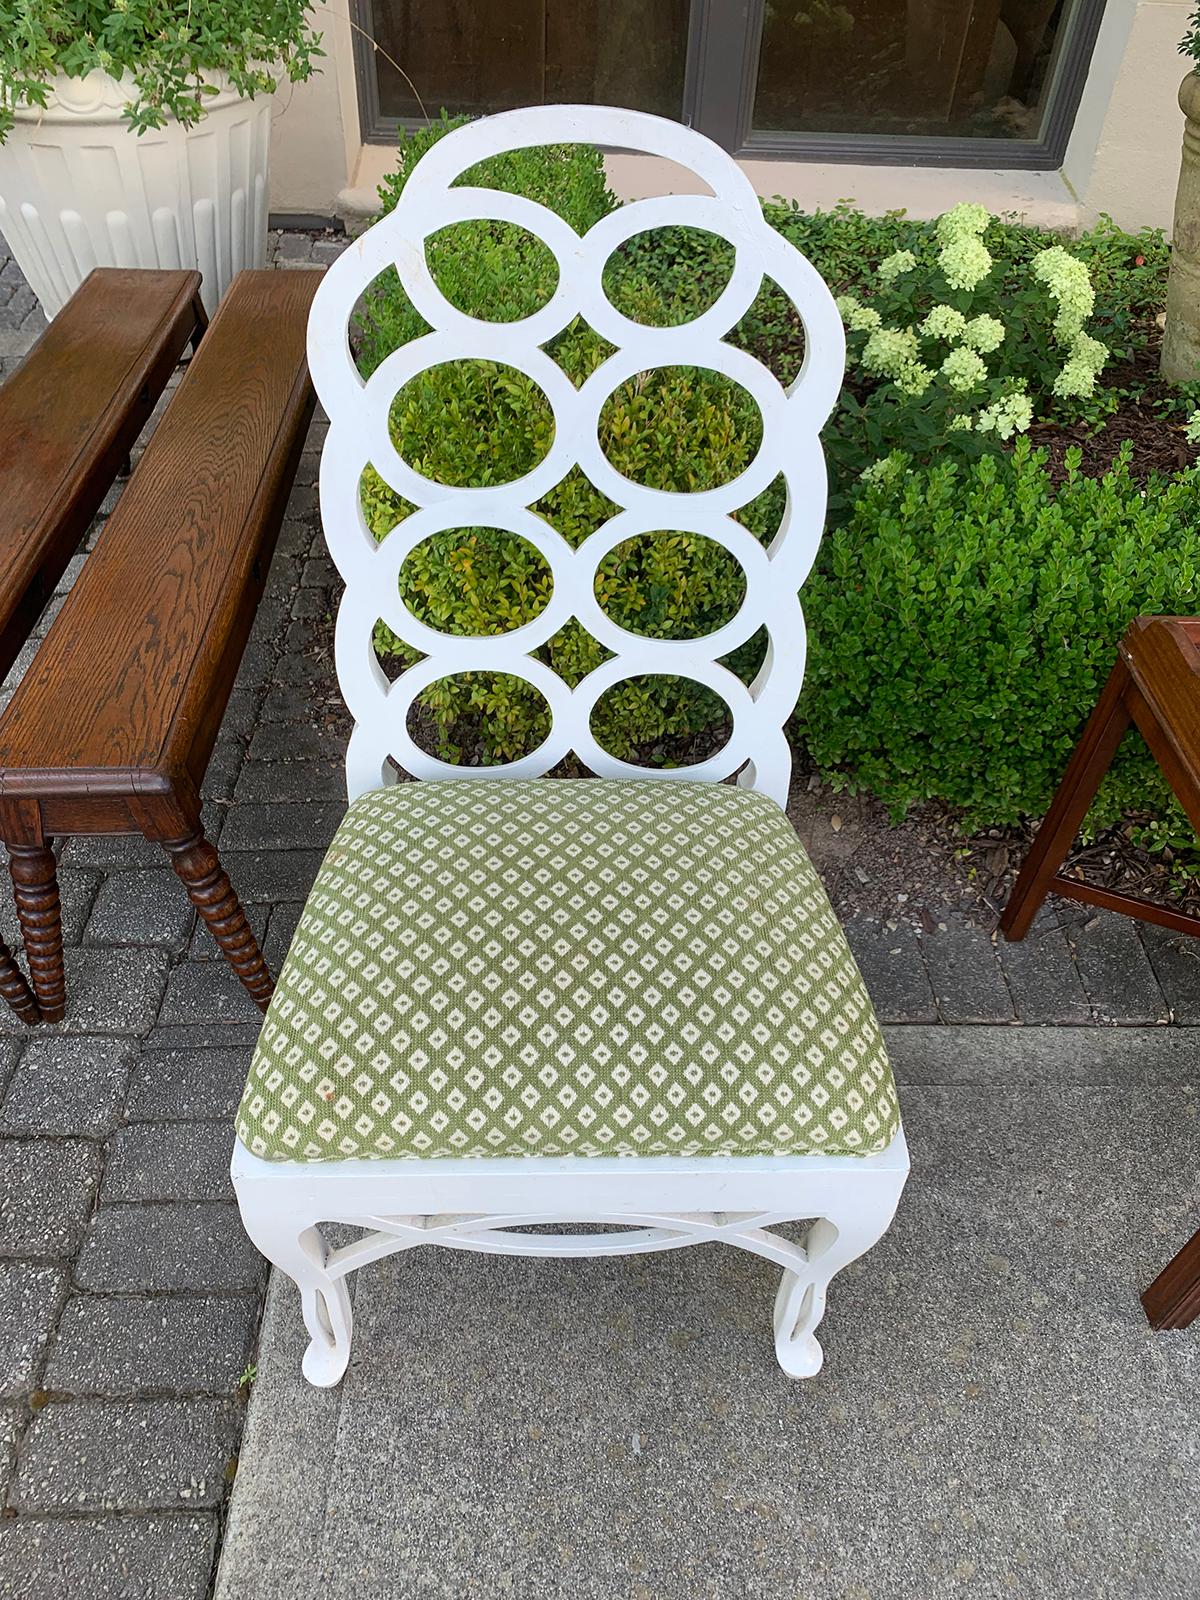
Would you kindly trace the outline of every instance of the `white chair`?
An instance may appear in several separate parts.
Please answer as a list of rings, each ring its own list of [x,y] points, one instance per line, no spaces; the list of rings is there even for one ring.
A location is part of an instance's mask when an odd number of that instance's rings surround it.
[[[878,1240],[891,1222],[909,1167],[890,1071],[869,1000],[824,893],[783,812],[791,765],[782,727],[800,691],[806,636],[798,596],[822,532],[826,477],[818,433],[839,392],[844,352],[841,320],[818,273],[764,221],[752,188],[731,159],[699,133],[645,114],[588,106],[535,108],[487,117],[445,136],[419,163],[395,208],[328,270],[310,314],[310,369],[331,423],[321,465],[321,510],[328,547],[347,585],[337,622],[336,671],[355,724],[346,761],[350,807],[314,887],[269,1010],[240,1111],[232,1175],[249,1236],[299,1287],[310,1340],[303,1371],[314,1384],[336,1384],[350,1359],[349,1272],[419,1243],[506,1254],[598,1256],[725,1240],[783,1268],[774,1319],[777,1360],[795,1378],[817,1373],[823,1356],[815,1335],[831,1276]],[[528,373],[554,406],[555,439],[537,469],[504,487],[452,489],[422,477],[397,455],[388,432],[389,402],[425,367],[465,358],[488,358]],[[762,448],[734,482],[689,496],[639,487],[616,472],[599,449],[596,424],[605,398],[634,373],[670,363],[714,368],[747,388],[762,410]],[[529,539],[553,569],[553,597],[538,618],[501,637],[451,638],[419,622],[400,601],[396,576],[408,551],[439,530],[482,524]],[[593,594],[597,564],[621,539],[662,528],[691,531],[726,545],[746,572],[745,601],[731,622],[699,641],[636,637],[607,618]],[[482,159],[508,149],[582,141],[660,156],[689,168],[711,192],[626,204],[580,238],[540,204],[452,181]],[[470,669],[515,673],[544,694],[553,726],[541,748],[504,768],[462,769],[431,758],[412,741],[405,718],[415,696],[440,677]],[[612,758],[591,736],[588,713],[611,684],[641,673],[680,674],[709,686],[729,704],[734,732],[723,750],[695,766],[651,772]],[[540,236],[557,258],[560,279],[549,304],[518,323],[483,323],[445,302],[426,266],[424,239],[450,222],[505,220]],[[737,252],[729,283],[711,308],[683,327],[642,327],[606,300],[601,273],[611,251],[646,228],[683,224],[723,235]],[[361,291],[390,264],[433,331],[396,351],[364,383],[348,351],[348,322]],[[807,334],[803,371],[786,391],[758,361],[721,340],[751,305],[765,273],[795,302]],[[529,508],[576,464],[623,511],[575,551]],[[531,654],[573,615],[614,654],[572,691]],[[580,314],[617,350],[577,391],[541,347]],[[368,462],[417,510],[378,544],[363,521],[358,482]],[[778,536],[764,550],[730,515],[783,473],[788,505]],[[427,657],[390,685],[371,650],[378,617]],[[766,663],[749,689],[717,661],[766,625]],[[571,750],[599,777],[571,782],[542,777]],[[331,1221],[363,1230],[357,1241],[332,1250],[319,1229]],[[804,1248],[770,1230],[812,1218]],[[553,1223],[599,1225],[593,1233],[516,1231]],[[435,783],[396,784],[390,757],[415,777]]]

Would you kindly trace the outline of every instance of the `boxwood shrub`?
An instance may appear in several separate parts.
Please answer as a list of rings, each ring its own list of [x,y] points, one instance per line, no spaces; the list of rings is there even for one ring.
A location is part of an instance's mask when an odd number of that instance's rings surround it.
[[[1040,455],[1021,440],[1012,456],[912,470],[901,456],[858,498],[845,525],[831,532],[803,598],[810,636],[809,662],[794,725],[820,767],[838,781],[860,785],[885,800],[897,815],[915,802],[936,797],[963,809],[969,822],[1000,824],[1043,813],[1115,658],[1117,644],[1133,616],[1142,613],[1195,614],[1200,607],[1200,467],[1140,485],[1130,476],[1127,452],[1102,479],[1078,474],[1078,451],[1069,452],[1067,481],[1053,488]],[[1093,824],[1108,824],[1126,810],[1166,809],[1168,790],[1135,734],[1124,745],[1093,811]]]

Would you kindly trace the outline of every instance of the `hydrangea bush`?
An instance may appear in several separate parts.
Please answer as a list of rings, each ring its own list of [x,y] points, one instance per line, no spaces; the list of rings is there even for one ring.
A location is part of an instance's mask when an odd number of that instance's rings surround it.
[[[903,450],[919,462],[932,460],[947,450],[971,458],[994,450],[1028,428],[1036,415],[1049,413],[1071,418],[1104,408],[1095,386],[1111,352],[1087,327],[1096,307],[1089,266],[1060,243],[1043,248],[1031,257],[1015,287],[1010,276],[997,274],[988,239],[997,222],[984,207],[968,202],[945,213],[917,246],[896,249],[880,261],[866,291],[837,297],[847,332],[851,382],[847,398],[847,422],[836,423],[827,441],[843,474],[873,474],[893,450]]]

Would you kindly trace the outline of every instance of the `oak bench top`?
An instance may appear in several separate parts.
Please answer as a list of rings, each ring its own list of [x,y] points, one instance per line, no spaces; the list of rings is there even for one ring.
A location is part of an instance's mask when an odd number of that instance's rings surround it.
[[[306,319],[320,273],[251,271],[236,278],[74,587],[0,721],[0,797],[159,791],[188,770],[198,787],[242,653],[314,404],[305,355]]]
[[[94,270],[0,389],[0,678],[8,672],[164,388],[187,342],[203,329],[205,319],[199,299],[200,275],[194,271]]]

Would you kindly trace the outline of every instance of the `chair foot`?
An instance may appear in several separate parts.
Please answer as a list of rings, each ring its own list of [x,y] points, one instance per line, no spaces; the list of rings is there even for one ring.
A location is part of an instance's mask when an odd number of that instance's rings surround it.
[[[784,1270],[774,1306],[775,1353],[781,1369],[790,1377],[798,1379],[814,1377],[821,1370],[825,1355],[815,1333],[825,1313],[828,1287],[834,1275],[876,1243],[886,1229],[868,1225],[864,1220],[837,1225],[825,1217],[814,1222],[806,1242],[807,1266],[802,1271]]]
[[[1200,1231],[1193,1235],[1140,1297],[1151,1326],[1156,1330],[1187,1328],[1200,1317]]]
[[[53,851],[48,842],[37,845],[9,844],[10,867],[16,906],[34,995],[41,1020],[52,1023],[61,1021],[65,1011],[65,976],[57,866]]]
[[[310,1340],[302,1360],[302,1375],[316,1387],[332,1387],[342,1379],[349,1361],[353,1330],[353,1313],[345,1277],[335,1277],[328,1271],[329,1249],[319,1227],[312,1225],[292,1233],[293,1225],[282,1219],[267,1224],[252,1222],[248,1225],[257,1246],[279,1270],[291,1279],[300,1291],[302,1315]]]
[[[234,971],[261,1011],[266,1011],[274,989],[274,984],[244,910],[221,864],[216,849],[205,837],[202,830],[198,829],[181,839],[164,841],[164,846],[191,900]]]
[[[302,1372],[307,1381],[317,1387],[332,1387],[339,1383],[344,1375],[349,1361],[352,1324],[352,1312],[345,1283],[337,1282],[327,1291],[320,1289],[301,1289],[302,1309],[311,1338],[302,1360]]]

